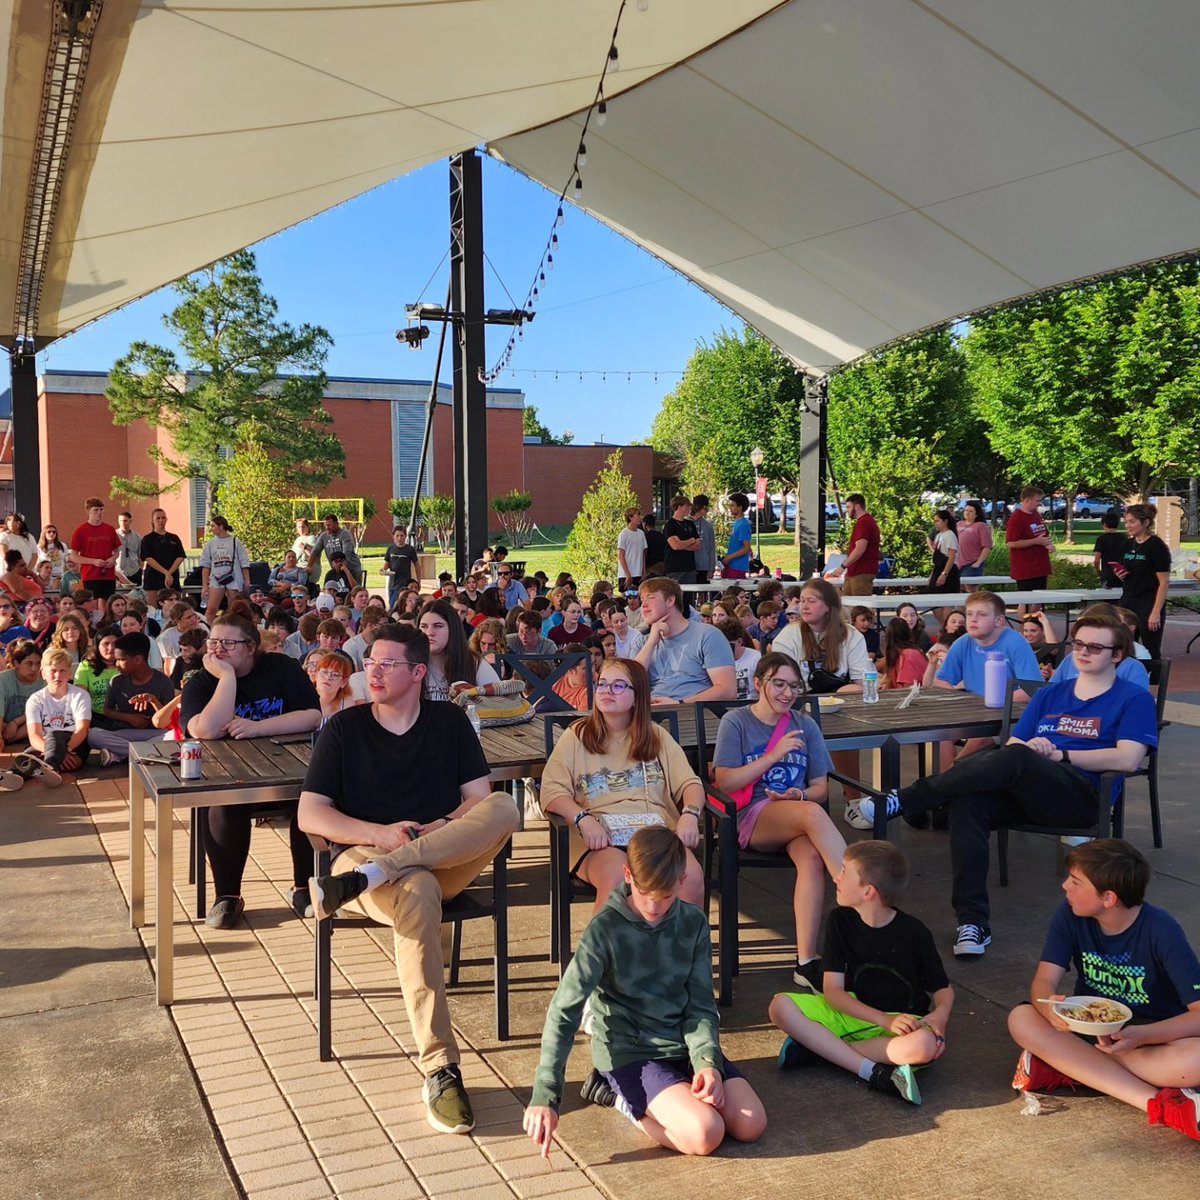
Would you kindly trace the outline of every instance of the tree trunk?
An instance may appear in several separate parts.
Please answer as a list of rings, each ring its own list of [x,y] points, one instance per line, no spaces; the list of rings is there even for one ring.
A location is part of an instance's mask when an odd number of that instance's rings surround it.
[[[1073,487],[1068,494],[1064,514],[1064,541],[1069,544],[1074,544],[1075,499],[1079,492]]]

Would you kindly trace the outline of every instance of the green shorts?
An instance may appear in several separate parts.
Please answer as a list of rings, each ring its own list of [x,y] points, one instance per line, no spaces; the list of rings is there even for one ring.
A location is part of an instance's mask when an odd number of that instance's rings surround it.
[[[845,1014],[833,1007],[824,996],[807,993],[782,993],[795,1003],[806,1017],[829,1030],[842,1040],[849,1043],[881,1037],[894,1036],[891,1032],[877,1025]]]

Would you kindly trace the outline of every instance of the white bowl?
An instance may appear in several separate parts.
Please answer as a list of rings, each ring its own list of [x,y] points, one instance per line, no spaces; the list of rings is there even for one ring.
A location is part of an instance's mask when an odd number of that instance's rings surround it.
[[[1106,998],[1090,996],[1071,996],[1055,1004],[1053,1010],[1067,1025],[1071,1031],[1085,1035],[1096,1036],[1110,1036],[1120,1030],[1132,1017],[1132,1010],[1127,1006],[1117,1001]],[[1069,1015],[1063,1009],[1084,1008],[1092,1002],[1101,1002],[1123,1013],[1121,1019],[1110,1021],[1082,1020]]]

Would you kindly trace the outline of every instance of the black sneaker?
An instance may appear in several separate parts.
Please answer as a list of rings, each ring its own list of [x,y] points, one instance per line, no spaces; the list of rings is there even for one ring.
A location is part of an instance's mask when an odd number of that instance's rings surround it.
[[[581,1096],[586,1102],[608,1108],[614,1107],[617,1100],[617,1094],[604,1077],[597,1069],[593,1068],[585,1080],[581,1088]]]
[[[293,911],[298,917],[305,918],[313,916],[313,911],[308,888],[303,887],[292,889],[290,904]]]
[[[471,1106],[463,1084],[460,1069],[457,1065],[450,1065],[434,1072],[425,1079],[423,1094],[427,1109],[427,1119],[432,1128],[441,1132],[459,1134],[468,1133],[473,1129],[475,1122]]]
[[[957,926],[956,939],[953,949],[955,956],[980,956],[984,954],[986,948],[991,942],[990,928],[976,924],[968,923]]]
[[[14,770],[25,779],[38,778],[49,787],[56,787],[60,785],[63,777],[45,759],[31,751],[25,751],[17,757],[14,763]]]
[[[778,1057],[778,1065],[780,1069],[791,1069],[815,1066],[823,1061],[820,1056],[788,1035],[781,1046]]]
[[[215,929],[232,929],[236,926],[245,908],[244,900],[240,897],[220,897],[214,904],[206,919],[206,925]]]
[[[885,1094],[896,1096],[915,1105],[920,1105],[922,1101],[912,1067],[907,1064],[895,1067],[887,1063],[878,1063],[873,1069],[870,1078],[867,1082],[870,1090]]]
[[[309,878],[309,893],[312,911],[319,921],[332,917],[340,908],[360,895],[366,890],[368,882],[367,877],[357,869],[341,874]]]
[[[798,959],[793,974],[793,982],[799,990],[814,994],[822,994],[823,974],[820,958],[814,958],[803,964]]]

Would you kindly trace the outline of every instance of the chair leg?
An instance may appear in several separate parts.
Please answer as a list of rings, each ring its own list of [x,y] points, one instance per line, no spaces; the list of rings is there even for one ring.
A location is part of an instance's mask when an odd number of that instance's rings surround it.
[[[1147,778],[1152,826],[1153,844],[1154,848],[1163,848],[1163,843],[1157,767],[1158,763],[1158,751],[1152,750],[1149,755]]]
[[[564,848],[560,848],[556,865],[556,892],[553,915],[558,927],[556,942],[559,977],[561,978],[572,956],[571,945],[571,889],[569,868],[567,860],[570,851],[563,852]]]
[[[449,970],[449,977],[450,987],[458,986],[460,975],[462,931],[463,921],[454,921],[452,925],[452,931],[451,954]]]
[[[558,911],[558,840],[552,827],[549,842],[549,866],[550,870],[549,893],[550,947],[549,962],[558,964],[560,952],[558,941],[559,930]]]
[[[1008,845],[1009,831],[1003,828],[997,831],[999,864],[999,879],[1002,887],[1007,887],[1009,883],[1008,870]]]
[[[495,862],[493,868],[494,904],[494,957],[496,1020],[497,1039],[503,1041],[509,1039],[509,970],[508,937],[507,861],[503,853]]]
[[[331,950],[332,917],[316,922],[315,950],[316,956],[316,994],[318,1017],[319,1060],[326,1063],[332,1059],[331,1033]]]
[[[721,826],[718,849],[719,865],[718,883],[720,892],[719,909],[718,949],[719,985],[718,1003],[725,1008],[732,1004],[734,976],[737,972],[738,948],[737,944],[738,904],[737,852],[736,833],[732,820],[724,820]]]
[[[207,827],[207,808],[198,808],[193,810],[195,824],[193,831],[192,852],[193,868],[192,872],[196,886],[196,919],[204,919],[207,914],[206,884],[207,876],[207,863],[204,842],[204,832]]]
[[[188,885],[196,883],[196,848],[200,833],[197,817],[197,809],[193,808],[190,811],[190,840],[188,863]]]

